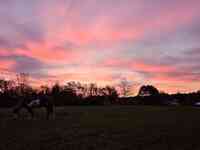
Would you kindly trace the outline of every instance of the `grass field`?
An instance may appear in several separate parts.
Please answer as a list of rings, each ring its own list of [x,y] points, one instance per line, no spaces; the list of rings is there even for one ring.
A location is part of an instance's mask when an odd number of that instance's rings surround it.
[[[200,150],[200,109],[189,107],[171,107],[137,106],[79,106],[75,107],[68,107],[56,108],[56,118],[53,120],[44,120],[45,114],[44,110],[34,110],[37,114],[37,119],[33,120],[28,120],[25,111],[24,114],[24,119],[17,120],[13,120],[11,112],[7,109],[0,109],[0,150],[78,150]]]

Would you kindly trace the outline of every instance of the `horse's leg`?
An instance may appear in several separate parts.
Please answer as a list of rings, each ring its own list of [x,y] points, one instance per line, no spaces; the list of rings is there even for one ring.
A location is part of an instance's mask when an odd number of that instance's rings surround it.
[[[51,108],[52,110],[52,119],[55,119],[55,115],[54,106],[53,103],[51,107],[53,108]]]
[[[31,107],[30,108],[27,104],[25,105],[24,106],[31,115],[32,120],[34,117],[34,113]]]
[[[12,111],[14,119],[16,119],[20,117],[20,111],[23,107],[23,105],[24,104],[20,103],[14,107]]]
[[[49,120],[50,111],[49,110],[48,106],[49,105],[45,106],[46,110],[46,119]]]
[[[19,114],[21,107],[15,107],[12,112],[13,114],[13,118],[15,119],[19,118]]]
[[[53,105],[49,104],[46,106],[46,112],[47,110],[46,114],[47,113],[46,119],[50,119],[50,116],[54,117],[53,114],[54,110],[53,109]]]
[[[48,104],[46,107],[46,119],[49,120],[50,118],[51,112]]]

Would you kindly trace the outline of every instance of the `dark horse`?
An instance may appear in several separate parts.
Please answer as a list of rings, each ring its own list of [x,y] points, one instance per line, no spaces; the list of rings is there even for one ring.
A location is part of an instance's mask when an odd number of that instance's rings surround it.
[[[54,117],[54,107],[53,100],[50,96],[41,94],[42,95],[37,96],[35,99],[29,100],[28,97],[24,96],[21,96],[18,104],[14,107],[13,112],[16,118],[17,116],[17,119],[20,115],[20,110],[24,108],[30,113],[32,119],[33,117],[34,119],[34,113],[33,108],[37,108],[44,107],[46,110],[46,118],[49,119],[51,118],[49,117]]]

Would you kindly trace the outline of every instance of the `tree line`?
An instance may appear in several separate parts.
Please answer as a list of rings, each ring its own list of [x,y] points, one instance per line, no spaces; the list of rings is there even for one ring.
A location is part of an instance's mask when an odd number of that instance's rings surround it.
[[[79,83],[81,82],[70,81],[63,85],[58,84],[60,83],[56,83],[51,87],[50,87],[43,85],[39,88],[36,89],[29,85],[28,76],[27,74],[19,74],[16,79],[16,81],[9,81],[2,79],[0,81],[0,107],[10,107],[16,105],[22,96],[26,97],[27,101],[31,101],[42,95],[46,95],[50,96],[54,99],[54,103],[56,106],[71,105],[90,105],[94,104],[97,105],[112,104],[116,103],[116,102],[118,98],[118,93],[115,87],[109,86],[100,87],[95,84],[96,83],[84,84]]]
[[[121,91],[121,97],[118,90],[116,90],[116,87],[110,86],[99,87],[94,83],[87,84],[83,84],[79,82],[71,81],[63,85],[56,83],[51,87],[45,86],[44,85],[37,89],[34,89],[28,82],[28,75],[23,73],[22,73],[17,76],[16,81],[0,79],[0,107],[11,107],[17,104],[22,96],[26,97],[27,101],[31,101],[37,99],[37,97],[43,95],[47,95],[52,97],[56,106],[75,105],[194,105],[200,102],[200,91],[195,92],[191,93],[182,93],[170,94],[161,92],[155,87],[151,85],[146,85],[141,87],[138,92],[137,96],[128,96],[131,90],[130,85],[127,81],[122,81],[119,87]]]

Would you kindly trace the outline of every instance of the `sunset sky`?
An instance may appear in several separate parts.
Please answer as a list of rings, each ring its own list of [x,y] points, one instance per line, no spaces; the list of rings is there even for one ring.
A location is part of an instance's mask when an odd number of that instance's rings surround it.
[[[133,90],[138,90],[138,87],[144,84],[153,84],[161,90],[172,93],[177,92],[187,92],[200,90],[200,0],[0,0],[0,77],[8,79],[14,78],[15,74],[21,72],[30,74],[31,81],[32,85],[49,84],[58,81],[62,83],[73,80],[84,82],[94,82],[100,85],[115,85],[124,79],[128,80],[133,86]]]

